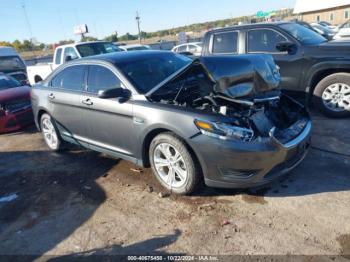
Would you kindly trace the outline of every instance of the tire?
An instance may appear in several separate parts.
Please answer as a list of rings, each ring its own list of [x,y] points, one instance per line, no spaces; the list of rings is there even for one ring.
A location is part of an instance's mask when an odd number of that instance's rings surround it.
[[[320,112],[327,116],[335,118],[340,118],[350,116],[350,74],[346,73],[338,73],[327,76],[319,82],[315,88],[314,92],[313,101],[314,104]]]
[[[57,152],[62,150],[63,148],[63,141],[56,126],[56,124],[53,118],[48,114],[44,113],[41,117],[40,122],[40,126],[43,137],[46,144],[48,146],[50,150],[55,151]]]
[[[171,133],[163,133],[156,136],[152,141],[149,150],[149,156],[152,169],[154,174],[160,183],[167,189],[177,194],[187,195],[193,192],[200,183],[200,169],[195,158],[191,154],[184,142],[179,138]]]

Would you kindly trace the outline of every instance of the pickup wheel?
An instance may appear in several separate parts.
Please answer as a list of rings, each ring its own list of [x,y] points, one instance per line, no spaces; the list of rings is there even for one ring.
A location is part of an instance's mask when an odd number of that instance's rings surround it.
[[[314,104],[321,112],[327,116],[335,118],[339,118],[343,117],[350,116],[350,74],[346,73],[337,73],[326,77],[318,83],[316,87],[315,87],[313,99]]]
[[[150,161],[153,172],[161,184],[170,191],[179,194],[186,195],[192,193],[199,184],[200,182],[200,169],[196,161],[192,156],[184,142],[176,136],[171,133],[162,133],[155,137],[151,143],[149,151]]]
[[[41,116],[40,123],[41,131],[45,141],[46,145],[53,151],[59,151],[63,149],[63,141],[56,126],[54,119],[49,115],[45,113]]]

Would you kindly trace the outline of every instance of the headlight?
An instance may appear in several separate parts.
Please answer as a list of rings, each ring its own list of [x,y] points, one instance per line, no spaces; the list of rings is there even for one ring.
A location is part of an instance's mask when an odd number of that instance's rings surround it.
[[[195,124],[203,134],[214,137],[224,140],[237,140],[239,141],[248,142],[252,140],[254,136],[254,134],[253,130],[245,128],[230,125],[222,123],[213,122],[209,121],[195,120]]]

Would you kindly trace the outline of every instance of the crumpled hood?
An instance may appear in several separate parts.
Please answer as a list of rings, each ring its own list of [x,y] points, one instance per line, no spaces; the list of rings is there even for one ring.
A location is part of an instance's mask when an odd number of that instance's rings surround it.
[[[8,102],[14,100],[26,99],[30,99],[30,90],[31,90],[29,86],[21,86],[19,87],[11,88],[3,90],[0,90],[0,103],[3,103]]]
[[[281,79],[278,68],[275,63],[271,55],[237,55],[233,56],[212,56],[202,57],[199,59],[202,65],[204,65],[208,72],[215,81],[214,92],[221,93],[234,98],[248,96],[252,96],[257,94],[275,89],[279,86]]]

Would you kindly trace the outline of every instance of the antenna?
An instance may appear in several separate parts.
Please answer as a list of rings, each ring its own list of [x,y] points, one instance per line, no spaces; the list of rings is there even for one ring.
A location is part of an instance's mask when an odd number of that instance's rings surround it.
[[[136,16],[135,18],[137,23],[138,29],[138,34],[139,42],[141,45],[141,37],[140,22],[140,17],[138,11],[136,12]]]

